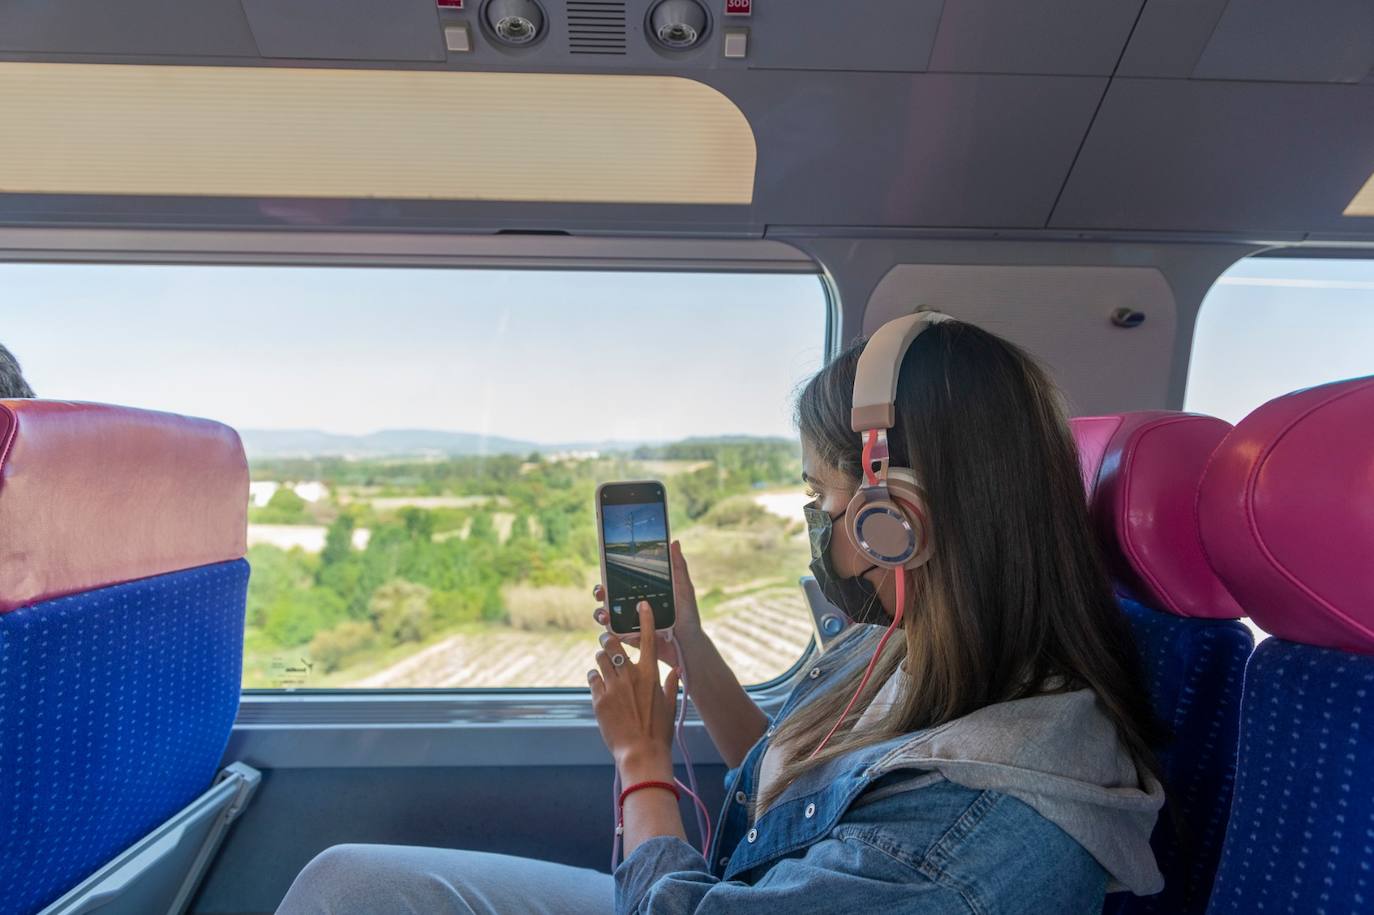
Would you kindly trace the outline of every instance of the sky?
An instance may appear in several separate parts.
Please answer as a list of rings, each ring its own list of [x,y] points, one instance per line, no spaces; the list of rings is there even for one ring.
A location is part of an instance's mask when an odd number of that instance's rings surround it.
[[[1374,259],[1355,260],[1266,258],[1241,261],[1220,278],[1204,300],[1197,323],[1185,399],[1185,409],[1217,416],[1234,423],[1265,401],[1292,391],[1335,380],[1374,374]]]
[[[606,543],[625,543],[631,541],[631,522],[634,524],[634,539],[639,543],[666,540],[666,519],[661,503],[646,503],[642,504],[611,504],[602,506]]]
[[[0,264],[0,342],[13,349],[39,396],[112,402],[211,417],[240,428],[309,429],[358,434],[389,428],[423,428],[484,433],[551,444],[609,439],[660,440],[720,434],[793,435],[792,399],[797,386],[821,364],[826,320],[825,295],[816,276],[259,267]],[[1204,300],[1196,331],[1184,407],[1236,421],[1265,400],[1316,383],[1374,373],[1374,260],[1250,259],[1231,267]]]
[[[668,440],[701,435],[741,434],[793,436],[792,393],[823,359],[827,300],[815,275],[677,274],[410,269],[0,264],[0,341],[15,353],[38,396],[119,403],[215,418],[238,428],[309,429],[355,434],[402,427],[474,432],[552,444],[605,439]]]

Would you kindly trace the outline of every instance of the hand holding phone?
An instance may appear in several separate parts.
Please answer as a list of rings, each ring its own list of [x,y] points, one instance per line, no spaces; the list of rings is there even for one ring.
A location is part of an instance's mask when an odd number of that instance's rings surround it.
[[[631,633],[640,631],[638,605],[642,600],[652,607],[655,627],[658,631],[671,630],[675,620],[675,612],[665,489],[659,481],[633,481],[601,484],[596,494],[601,567],[605,606],[612,631],[616,633]]]

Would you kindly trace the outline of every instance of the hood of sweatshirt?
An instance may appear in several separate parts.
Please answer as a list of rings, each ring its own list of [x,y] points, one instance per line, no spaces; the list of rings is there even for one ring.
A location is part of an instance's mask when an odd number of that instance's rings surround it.
[[[874,766],[875,774],[917,769],[938,774],[949,781],[972,789],[997,791],[1021,800],[1070,835],[1101,864],[1110,876],[1109,891],[1127,890],[1143,896],[1159,892],[1164,886],[1149,840],[1164,800],[1163,785],[1148,772],[1138,769],[1091,689],[1041,695],[990,705],[949,723],[917,733],[882,756]]]

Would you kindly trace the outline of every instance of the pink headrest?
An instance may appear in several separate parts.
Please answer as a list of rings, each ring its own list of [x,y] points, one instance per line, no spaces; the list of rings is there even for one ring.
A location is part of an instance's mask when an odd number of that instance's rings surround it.
[[[1291,641],[1364,653],[1374,653],[1374,380],[1374,376],[1302,390],[1268,402],[1243,419],[1220,446],[1201,484],[1199,511],[1203,541],[1214,568],[1257,624],[1269,633]]]
[[[247,463],[237,433],[220,423],[168,414],[97,404],[31,400],[0,401],[0,613],[54,597],[240,557],[246,553]]]
[[[1074,419],[1070,423],[1078,445],[1093,521],[1110,568],[1116,578],[1149,605],[1184,617],[1234,619],[1243,611],[1210,566],[1201,544],[1195,510],[1198,486],[1214,448],[1232,428],[1227,422],[1208,416],[1167,411],[1148,411]]]

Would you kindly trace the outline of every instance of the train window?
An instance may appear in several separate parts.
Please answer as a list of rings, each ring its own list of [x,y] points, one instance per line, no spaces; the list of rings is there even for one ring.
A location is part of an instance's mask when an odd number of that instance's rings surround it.
[[[1184,404],[1185,409],[1214,415],[1235,423],[1264,402],[1294,390],[1374,372],[1374,259],[1301,259],[1285,258],[1247,258],[1221,276],[1203,301],[1196,326]]]
[[[1301,388],[1374,373],[1374,278],[1374,259],[1302,259],[1286,258],[1251,258],[1240,261],[1219,278],[1202,303],[1195,331],[1185,397],[1185,409],[1214,415],[1234,423],[1268,400]]]
[[[243,677],[244,688],[583,687],[597,631],[591,617],[597,558],[592,492],[604,480],[653,477],[667,483],[671,526],[689,558],[706,627],[745,683],[764,683],[794,666],[810,640],[810,622],[797,581],[808,561],[791,401],[796,385],[823,360],[828,304],[818,276],[793,274],[572,272],[382,268],[14,264],[0,267],[5,316],[0,341],[13,350],[40,397],[113,402],[217,418],[240,430],[251,462],[249,557],[252,567]]]

